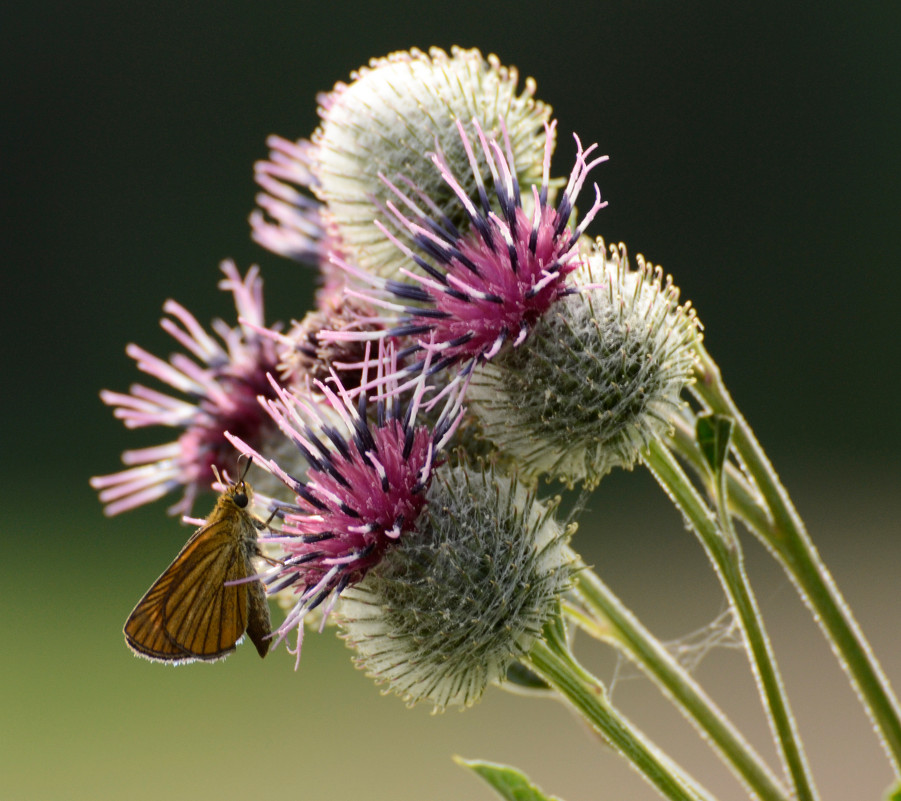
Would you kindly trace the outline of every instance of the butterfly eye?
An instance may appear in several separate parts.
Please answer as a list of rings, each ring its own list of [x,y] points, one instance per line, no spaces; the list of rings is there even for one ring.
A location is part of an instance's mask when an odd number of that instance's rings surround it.
[[[246,493],[242,491],[236,491],[233,496],[234,503],[240,508],[245,508],[248,503],[248,498]]]

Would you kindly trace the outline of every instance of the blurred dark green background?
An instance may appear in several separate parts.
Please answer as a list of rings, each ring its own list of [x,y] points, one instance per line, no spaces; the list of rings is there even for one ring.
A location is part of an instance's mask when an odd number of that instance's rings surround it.
[[[307,137],[316,125],[315,96],[374,56],[413,46],[475,45],[532,76],[560,120],[557,173],[570,169],[573,131],[612,157],[596,174],[608,204],[593,229],[664,265],[696,306],[733,394],[762,439],[895,684],[901,689],[901,624],[898,619],[899,512],[899,288],[901,72],[897,4],[660,2],[519,3],[199,2],[6,2],[0,12],[3,115],[0,170],[3,234],[3,533],[0,713],[0,798],[338,798],[450,800],[491,796],[448,759],[453,753],[515,763],[567,801],[653,798],[651,791],[561,708],[491,690],[477,709],[435,717],[380,696],[333,636],[309,636],[300,672],[283,651],[261,663],[250,648],[221,664],[168,668],[134,659],[121,640],[120,625],[136,600],[177,551],[188,532],[164,514],[163,503],[113,520],[104,519],[86,478],[117,469],[120,450],[161,440],[124,432],[96,397],[101,387],[123,390],[138,376],[122,350],[129,340],[166,355],[171,343],[157,327],[162,301],[174,296],[205,322],[232,309],[215,286],[222,257],[263,266],[270,320],[302,315],[310,299],[311,275],[251,243],[246,218],[253,205],[252,163],[266,156],[265,136]],[[575,543],[662,638],[678,638],[716,617],[722,601],[698,548],[642,470],[605,479]],[[876,798],[890,778],[868,726],[791,587],[753,544],[748,555],[825,799]],[[614,699],[724,799],[744,797],[693,734],[643,680],[623,678],[614,687]],[[719,649],[702,664],[698,674],[766,749],[765,725],[739,652]],[[612,677],[614,664],[599,652],[597,668]]]

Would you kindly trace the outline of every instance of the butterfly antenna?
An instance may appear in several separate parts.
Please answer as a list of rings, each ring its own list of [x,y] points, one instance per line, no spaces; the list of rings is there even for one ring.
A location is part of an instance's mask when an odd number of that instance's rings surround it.
[[[253,464],[253,457],[250,455],[242,453],[239,456],[237,460],[237,466],[240,466],[242,459],[246,459],[247,463],[242,473],[238,483],[240,483],[244,481],[248,472]]]

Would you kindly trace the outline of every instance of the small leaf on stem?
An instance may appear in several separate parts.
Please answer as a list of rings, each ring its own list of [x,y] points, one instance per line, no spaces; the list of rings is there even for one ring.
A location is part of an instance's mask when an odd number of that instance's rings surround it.
[[[455,761],[462,766],[471,769],[487,782],[505,801],[561,801],[555,796],[547,796],[528,779],[523,773],[516,769],[508,766],[476,760],[466,760],[455,756]]]
[[[730,441],[734,422],[730,416],[715,414],[706,414],[698,417],[696,425],[696,436],[699,447],[715,477],[719,478],[728,455]]]

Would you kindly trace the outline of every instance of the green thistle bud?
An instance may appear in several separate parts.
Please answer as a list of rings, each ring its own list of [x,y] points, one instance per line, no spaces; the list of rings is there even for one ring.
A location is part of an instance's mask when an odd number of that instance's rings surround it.
[[[559,499],[544,504],[515,480],[497,474],[493,469],[469,470],[460,467],[440,471],[435,477],[415,535],[403,538],[361,582],[342,594],[341,624],[348,642],[355,650],[357,665],[410,703],[430,701],[438,711],[448,706],[469,706],[479,699],[489,682],[502,681],[510,664],[527,652],[554,611],[560,594],[569,586],[573,569],[567,544],[572,532],[553,518]]]
[[[700,326],[689,304],[678,305],[679,291],[662,272],[639,256],[637,270],[630,269],[624,246],[612,248],[608,260],[601,240],[574,276],[578,292],[563,298],[548,311],[524,347],[507,351],[477,370],[467,395],[471,410],[479,416],[485,435],[528,476],[550,476],[572,485],[580,481],[591,488],[614,467],[631,468],[651,439],[667,434],[680,403],[680,393],[691,377]]]
[[[479,51],[453,48],[450,55],[435,47],[426,54],[416,49],[372,60],[370,66],[353,73],[351,84],[339,83],[331,93],[319,97],[322,122],[313,139],[317,149],[314,191],[327,208],[327,225],[351,262],[386,277],[395,277],[407,259],[372,222],[379,217],[390,224],[383,213],[388,201],[399,201],[379,175],[396,184],[416,187],[456,223],[465,224],[466,218],[452,191],[428,156],[440,149],[454,174],[470,177],[464,189],[474,198],[477,187],[455,123],[458,118],[468,124],[474,117],[488,136],[502,141],[501,119],[505,125],[521,185],[526,186],[541,181],[546,133],[544,125],[550,118],[551,108],[534,98],[535,82],[527,78],[523,91],[517,94],[518,70],[502,66],[496,56],[483,57]],[[483,179],[490,184],[490,174],[480,147],[475,149]]]

